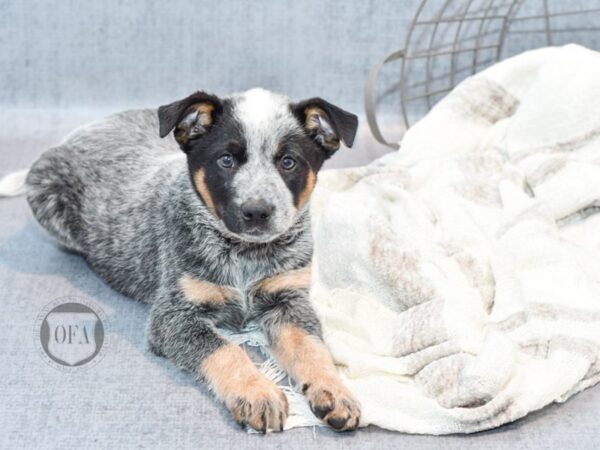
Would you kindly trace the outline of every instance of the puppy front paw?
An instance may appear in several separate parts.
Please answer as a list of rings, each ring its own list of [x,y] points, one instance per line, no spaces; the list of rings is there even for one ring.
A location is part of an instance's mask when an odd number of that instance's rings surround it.
[[[278,431],[282,431],[288,414],[288,404],[285,396],[279,387],[267,379],[261,377],[251,381],[238,396],[231,402],[230,409],[236,422],[243,427],[249,426],[254,429],[265,433],[269,430]]]
[[[355,430],[358,426],[360,418],[360,406],[358,402],[341,382],[336,378],[303,385],[303,391],[309,402],[312,412],[336,431],[350,431]]]

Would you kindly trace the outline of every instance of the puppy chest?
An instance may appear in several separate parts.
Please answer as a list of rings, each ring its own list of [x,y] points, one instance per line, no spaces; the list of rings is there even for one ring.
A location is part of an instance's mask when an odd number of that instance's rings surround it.
[[[179,283],[182,293],[185,299],[200,306],[203,313],[217,325],[232,328],[238,328],[253,317],[253,311],[251,295],[251,290],[254,285],[270,275],[272,270],[267,263],[237,259],[235,263],[222,265],[218,273],[213,276],[208,276],[199,274],[187,273],[180,278]]]

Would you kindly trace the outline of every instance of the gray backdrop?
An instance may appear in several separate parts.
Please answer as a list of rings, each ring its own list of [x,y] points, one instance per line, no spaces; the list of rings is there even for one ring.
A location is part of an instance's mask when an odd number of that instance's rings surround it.
[[[271,0],[267,1],[202,1],[184,0],[162,1],[2,0],[0,6],[0,104],[10,107],[42,108],[121,107],[160,104],[202,89],[222,94],[259,86],[283,92],[295,99],[318,95],[331,99],[348,108],[362,106],[362,90],[367,69],[383,54],[400,46],[416,1]]]
[[[41,151],[56,143],[71,128],[117,109],[162,104],[201,88],[221,94],[258,85],[286,93],[295,99],[319,95],[361,114],[364,78],[369,67],[385,54],[403,46],[405,32],[418,0],[346,0],[198,1],[0,0],[0,175],[29,165]],[[211,448],[372,449],[405,448],[432,449],[597,448],[600,438],[597,430],[600,388],[589,389],[561,406],[555,405],[502,428],[472,436],[408,436],[372,428],[341,436],[326,429],[297,429],[277,436],[249,436],[239,430],[231,418],[193,378],[148,351],[145,341],[146,308],[113,292],[77,257],[61,251],[53,240],[35,223],[23,197],[0,200],[0,448],[128,448]],[[74,376],[52,369],[37,355],[32,332],[37,315],[52,300],[71,294],[97,304],[107,314],[106,331],[112,342],[105,358],[95,367]],[[374,145],[363,125],[354,149],[337,152],[329,166],[366,164],[383,150]],[[399,110],[391,99],[381,109],[397,124]],[[600,0],[550,0],[559,5],[597,5]],[[525,35],[514,44],[524,49],[538,44]],[[398,66],[389,68],[381,88],[394,79]],[[590,18],[576,20],[574,26],[585,26]]]
[[[212,1],[188,0],[95,0],[0,0],[0,104],[5,108],[85,109],[92,108],[114,109],[162,104],[201,89],[223,94],[258,86],[282,92],[295,99],[319,95],[361,114],[364,82],[369,68],[386,54],[403,46],[408,26],[421,0],[271,0],[259,1],[237,0]],[[505,56],[529,48],[544,45],[539,35],[524,34],[507,42]],[[600,5],[600,0],[548,0],[552,13]],[[556,44],[576,40],[597,48],[600,43],[597,33],[569,33],[555,36]],[[559,27],[581,28],[597,22],[598,14],[555,20]],[[397,97],[390,95],[380,106],[383,113],[398,114]],[[384,72],[382,90],[398,78],[397,65]],[[539,12],[543,0],[525,0],[523,11]],[[446,0],[430,0],[431,9],[438,9]],[[489,0],[474,0],[473,5],[486,5]],[[461,7],[457,0],[452,6]]]

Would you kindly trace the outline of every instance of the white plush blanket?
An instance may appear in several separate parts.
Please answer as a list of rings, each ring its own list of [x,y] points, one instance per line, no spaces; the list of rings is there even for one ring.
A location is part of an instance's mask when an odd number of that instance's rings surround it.
[[[600,380],[600,54],[572,45],[536,50],[514,57],[464,81],[403,137],[400,150],[362,168],[323,172],[313,201],[316,250],[312,299],[323,320],[326,339],[344,379],[363,405],[363,425],[371,424],[409,433],[468,433],[495,427],[517,419],[552,402],[561,402]]]

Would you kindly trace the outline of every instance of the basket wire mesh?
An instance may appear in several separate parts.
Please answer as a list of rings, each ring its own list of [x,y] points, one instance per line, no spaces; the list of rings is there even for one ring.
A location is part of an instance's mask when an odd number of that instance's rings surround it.
[[[532,48],[577,42],[598,49],[600,25],[600,0],[574,1],[554,0],[422,0],[410,24],[402,50],[395,51],[370,70],[365,93],[367,119],[373,135],[379,142],[394,148],[399,148],[399,144],[387,142],[380,131],[375,114],[376,86],[379,73],[386,64],[396,61],[400,64],[399,83],[393,88],[399,91],[401,112],[404,129],[408,129],[412,123],[427,112],[463,79],[511,55]]]

